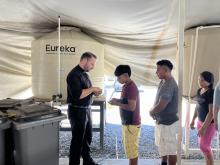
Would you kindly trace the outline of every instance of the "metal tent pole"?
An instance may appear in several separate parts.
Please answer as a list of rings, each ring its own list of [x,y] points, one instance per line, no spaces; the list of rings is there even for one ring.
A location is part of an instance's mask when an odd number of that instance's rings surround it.
[[[191,99],[190,98],[186,100],[187,102],[187,111],[185,125],[185,142],[184,149],[186,158],[187,157],[189,156],[189,143],[190,137],[189,139],[190,135],[190,116],[191,106],[190,108],[191,103]]]
[[[183,81],[183,69],[184,51],[184,37],[185,19],[185,0],[179,0],[179,15],[178,32],[178,76],[179,96],[178,106],[179,124],[178,141],[177,161],[177,164],[180,165],[181,165],[181,161],[182,143],[182,99]]]
[[[61,93],[61,63],[60,48],[60,16],[58,16],[58,95],[62,94]]]

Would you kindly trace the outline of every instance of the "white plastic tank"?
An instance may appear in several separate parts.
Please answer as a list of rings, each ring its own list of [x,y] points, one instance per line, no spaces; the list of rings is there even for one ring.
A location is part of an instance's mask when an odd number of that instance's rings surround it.
[[[61,27],[60,36],[60,59],[61,63],[60,70],[60,74],[61,80],[58,79],[59,68],[58,47],[58,31],[55,31],[44,36],[36,40],[32,41],[32,54],[31,58],[32,64],[32,86],[33,96],[37,98],[44,99],[51,99],[53,95],[59,94],[59,80],[60,82],[60,89],[62,96],[62,100],[66,99],[66,95],[67,91],[66,86],[66,77],[70,70],[78,64],[81,56],[83,53],[89,51],[96,55],[98,59],[95,68],[89,73],[93,84],[93,86],[97,86],[103,88],[104,84],[104,46],[100,43],[80,31],[80,29],[72,27]]]

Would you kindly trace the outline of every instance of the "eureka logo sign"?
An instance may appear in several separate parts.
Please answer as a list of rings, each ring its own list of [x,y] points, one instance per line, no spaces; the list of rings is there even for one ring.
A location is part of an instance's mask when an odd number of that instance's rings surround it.
[[[76,51],[76,47],[65,45],[61,45],[60,48],[60,54],[63,55],[75,55]],[[44,54],[52,54],[57,55],[58,53],[59,46],[55,45],[47,44],[45,45],[45,49],[46,53]]]

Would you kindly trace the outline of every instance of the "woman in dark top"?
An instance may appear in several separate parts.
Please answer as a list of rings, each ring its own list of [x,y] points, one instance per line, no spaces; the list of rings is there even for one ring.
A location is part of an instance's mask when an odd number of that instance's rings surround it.
[[[206,165],[214,165],[214,161],[213,154],[211,148],[211,142],[215,135],[216,131],[214,124],[213,117],[212,109],[213,103],[213,98],[214,90],[213,88],[214,78],[213,74],[207,71],[205,71],[200,74],[198,79],[198,83],[200,87],[197,92],[196,99],[196,103],[197,101],[196,107],[192,121],[190,125],[191,129],[194,129],[194,123],[196,118],[198,117],[197,127],[198,131],[198,141],[200,149],[203,153],[206,161]]]

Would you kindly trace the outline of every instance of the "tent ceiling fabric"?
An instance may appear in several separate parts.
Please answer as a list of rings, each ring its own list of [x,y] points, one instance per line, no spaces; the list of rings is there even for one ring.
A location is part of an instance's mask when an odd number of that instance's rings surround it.
[[[19,82],[10,83],[10,89],[3,89],[2,81],[0,85],[0,98],[10,97],[17,93],[14,91],[20,91],[31,86],[31,64],[30,60],[31,52],[31,41],[49,32],[54,31],[57,27],[57,16],[61,15],[61,25],[75,26],[80,28],[86,33],[105,45],[105,74],[112,74],[115,66],[119,64],[124,63],[131,65],[133,72],[133,78],[142,84],[149,85],[156,85],[157,80],[155,74],[155,63],[158,59],[165,58],[171,59],[176,64],[176,47],[178,20],[178,0],[116,0],[83,0],[65,0],[61,1],[57,0],[9,0],[2,0],[0,3],[0,38],[0,74],[4,76],[5,80],[9,82],[13,82],[12,74],[16,75]],[[187,0],[186,7],[186,28],[201,25],[212,24],[216,24],[220,23],[220,0],[213,0],[210,2],[206,0]],[[22,85],[22,80],[26,80],[23,84]]]

